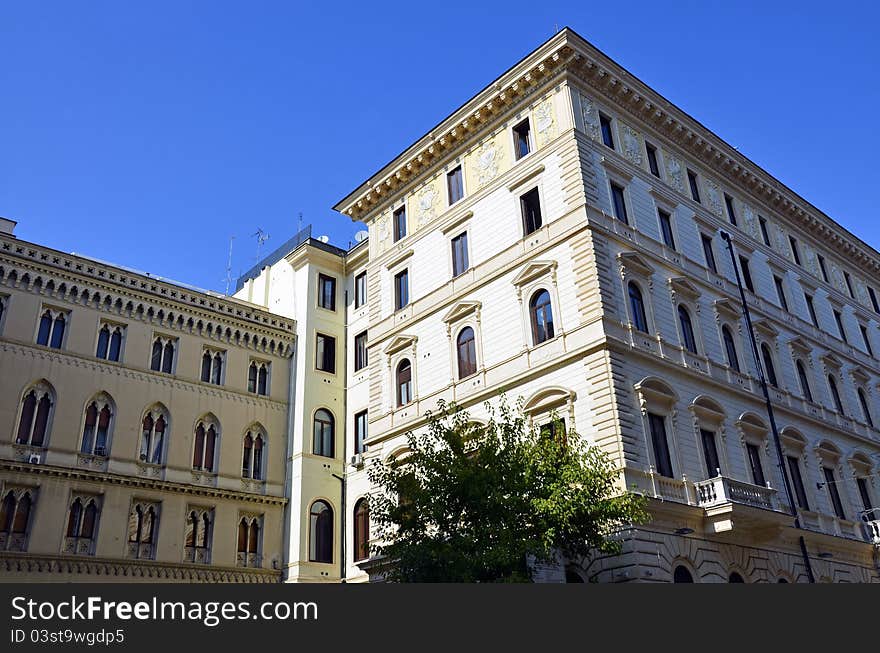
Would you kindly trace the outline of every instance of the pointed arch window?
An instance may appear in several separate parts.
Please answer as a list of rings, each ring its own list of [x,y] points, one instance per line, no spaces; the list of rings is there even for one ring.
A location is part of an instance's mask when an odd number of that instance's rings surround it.
[[[262,534],[261,521],[261,517],[253,516],[244,516],[240,519],[238,527],[237,566],[244,567],[261,567],[261,538]]]
[[[129,519],[127,552],[129,557],[140,559],[154,559],[155,549],[155,537],[158,527],[158,504],[152,503],[137,502],[132,507]]]
[[[80,452],[89,455],[104,456],[108,455],[110,430],[113,414],[112,402],[108,396],[100,395],[87,405],[86,410]]]
[[[242,470],[242,477],[261,481],[264,477],[263,464],[263,456],[265,443],[265,439],[262,433],[253,429],[248,431],[245,435],[243,443]]]
[[[328,563],[333,563],[333,534],[334,528],[332,508],[323,500],[317,500],[312,505],[310,511],[309,552],[309,560],[313,562]]]
[[[151,357],[151,370],[171,374],[174,368],[174,362],[177,343],[177,339],[160,336],[157,336],[153,342]]]
[[[142,430],[141,445],[139,457],[142,462],[158,465],[162,464],[165,438],[168,424],[166,415],[163,409],[155,409],[147,412],[142,421]]]
[[[476,373],[477,369],[475,339],[474,330],[469,326],[464,328],[460,331],[456,340],[456,347],[459,379],[464,379]]]
[[[369,504],[367,498],[362,498],[355,504],[354,517],[354,530],[355,562],[369,558],[369,543],[370,535],[369,512]]]
[[[67,315],[63,312],[51,309],[45,309],[40,320],[37,337],[37,344],[60,349],[62,346],[67,323]]]
[[[24,552],[27,550],[27,542],[30,525],[30,520],[33,504],[32,491],[27,488],[14,488],[9,490],[0,502],[0,550],[4,550]]]
[[[772,356],[770,349],[766,343],[761,344],[762,361],[767,382],[774,387],[779,387]]]
[[[807,374],[802,361],[797,360],[795,364],[799,382],[804,399],[810,402],[813,402],[813,398]]]
[[[335,431],[335,421],[333,415],[327,410],[322,408],[316,411],[314,418],[313,449],[313,454],[332,458],[334,457]]]
[[[94,555],[94,546],[96,539],[99,510],[97,497],[81,496],[75,496],[69,507],[64,548],[64,553],[80,555]]]
[[[409,403],[413,400],[412,383],[412,367],[409,359],[404,359],[397,365],[396,376],[397,400],[397,406],[400,407]]]
[[[124,330],[123,326],[104,322],[99,330],[96,357],[99,358],[116,362],[120,362]]]
[[[48,431],[55,401],[54,392],[48,384],[40,382],[24,393],[16,439],[16,444],[29,445],[35,447],[46,447]]]
[[[202,382],[210,383],[216,385],[222,385],[223,381],[223,372],[225,357],[225,352],[211,349],[205,349],[202,356],[201,373],[200,378]]]
[[[248,391],[256,394],[265,396],[268,395],[269,363],[253,360],[251,360],[248,370]]]
[[[728,326],[724,325],[722,328],[722,336],[724,344],[727,363],[729,367],[737,372],[740,372],[740,367],[735,342],[731,331]]]
[[[534,293],[529,303],[533,341],[535,345],[542,343],[555,337],[554,325],[550,293],[545,289],[541,289]]]
[[[194,436],[193,461],[192,465],[194,470],[203,470],[212,473],[215,469],[215,455],[219,426],[208,419],[201,419],[196,426]]]
[[[832,375],[828,375],[828,383],[830,392],[834,405],[835,410],[841,415],[845,415],[843,404],[839,392],[835,377]]]
[[[867,399],[866,393],[863,388],[858,388],[857,392],[860,404],[863,414],[865,421],[869,426],[873,428],[874,424],[872,416]]]
[[[186,522],[184,549],[186,561],[191,562],[205,564],[209,563],[213,533],[213,509],[197,508],[191,506],[188,510]]]
[[[678,305],[678,314],[684,348],[694,354],[698,354],[696,339],[689,311],[684,305]]]
[[[644,333],[648,333],[648,327],[646,311],[642,293],[638,285],[633,282],[629,282],[628,287],[628,292],[631,316],[632,324],[635,329]]]

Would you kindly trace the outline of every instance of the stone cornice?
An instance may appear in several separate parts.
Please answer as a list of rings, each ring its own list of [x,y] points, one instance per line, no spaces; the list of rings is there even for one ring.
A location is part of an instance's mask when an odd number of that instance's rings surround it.
[[[223,319],[251,329],[259,329],[267,334],[288,336],[295,331],[295,322],[264,310],[259,306],[230,297],[219,296],[107,264],[65,253],[4,235],[0,237],[0,261],[6,260],[11,264],[25,269],[31,274],[54,275],[70,284],[89,284],[92,290],[97,287],[104,291],[121,295],[133,300],[149,301],[176,312],[185,311],[198,315],[204,319]]]
[[[205,499],[228,500],[257,504],[283,506],[288,500],[280,496],[264,495],[203,486],[177,483],[138,476],[122,475],[113,473],[43,464],[36,465],[0,458],[0,471],[22,473],[40,476],[48,476],[66,479],[70,481],[81,481],[167,492]]]
[[[281,570],[227,567],[154,561],[104,558],[85,556],[74,556],[0,552],[0,574],[14,580],[16,574],[26,574],[39,573],[47,576],[49,580],[62,574],[87,575],[104,578],[108,580],[125,578],[134,581],[142,579],[154,582],[166,580],[193,582],[270,583],[281,583]]]
[[[403,187],[443,161],[461,142],[481,134],[505,108],[524,96],[537,91],[558,74],[569,73],[572,80],[592,87],[625,111],[666,138],[707,168],[747,195],[756,199],[836,252],[853,266],[880,280],[880,254],[692,118],[624,69],[569,28],[565,28],[509,70],[337,204],[334,208],[355,220],[363,220]]]

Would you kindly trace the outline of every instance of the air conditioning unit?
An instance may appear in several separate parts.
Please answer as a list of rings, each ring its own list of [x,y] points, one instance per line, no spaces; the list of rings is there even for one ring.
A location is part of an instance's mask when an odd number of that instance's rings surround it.
[[[41,462],[41,455],[37,453],[31,453],[28,458],[28,463],[31,464],[40,464]]]
[[[350,461],[351,465],[359,469],[363,467],[364,463],[363,454],[359,453],[352,456]]]

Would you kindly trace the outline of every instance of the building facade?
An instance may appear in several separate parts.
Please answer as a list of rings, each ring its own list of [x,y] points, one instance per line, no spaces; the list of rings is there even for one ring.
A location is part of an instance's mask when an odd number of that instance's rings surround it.
[[[98,580],[103,581],[276,582],[281,579],[286,554],[284,525],[289,493],[286,471],[289,395],[295,322],[227,297],[202,292],[139,273],[18,240],[7,222],[0,236],[0,417],[4,434],[0,441],[0,576],[10,580],[43,581]]]
[[[565,28],[497,79],[336,205],[336,210],[367,226],[368,237],[346,251],[301,232],[241,278],[233,298],[219,297],[1,236],[0,241],[0,422],[9,429],[0,446],[4,570],[32,578],[70,578],[79,573],[190,580],[232,579],[301,582],[363,582],[380,579],[371,560],[367,465],[405,453],[407,432],[425,427],[425,413],[442,400],[459,404],[479,421],[501,391],[522,403],[532,426],[546,424],[554,413],[610,456],[620,469],[620,489],[645,494],[652,522],[619,532],[624,551],[541,571],[545,580],[628,582],[878,582],[880,421],[880,255],[574,33]],[[781,444],[777,452],[760,381],[766,377]],[[209,560],[201,549],[196,524],[207,516],[213,536]],[[740,277],[756,336],[754,353],[736,278]]]

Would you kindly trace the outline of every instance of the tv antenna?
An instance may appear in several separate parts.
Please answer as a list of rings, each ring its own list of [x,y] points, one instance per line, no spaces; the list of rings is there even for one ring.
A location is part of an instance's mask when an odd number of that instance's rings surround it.
[[[229,240],[228,260],[227,261],[225,282],[226,286],[225,294],[228,296],[232,278],[231,279],[232,259],[232,254],[233,242],[236,236],[231,236]]]
[[[262,247],[266,241],[270,238],[270,235],[266,233],[259,227],[255,233],[251,235],[257,238],[257,261],[261,260],[261,253]]]

